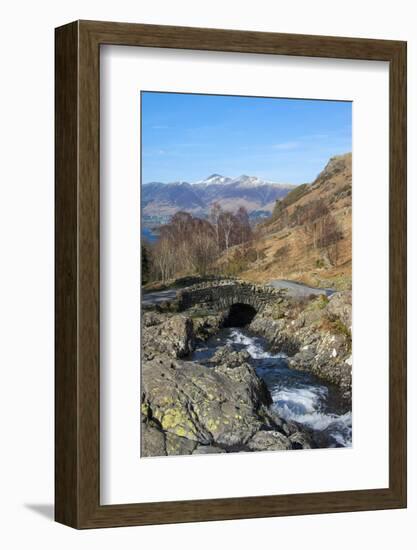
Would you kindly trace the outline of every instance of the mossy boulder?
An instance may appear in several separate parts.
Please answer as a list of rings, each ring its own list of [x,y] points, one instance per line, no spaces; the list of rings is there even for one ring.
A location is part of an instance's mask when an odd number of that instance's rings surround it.
[[[150,419],[155,419],[165,433],[196,442],[203,445],[218,444],[225,446],[233,446],[245,444],[261,427],[265,421],[262,411],[271,401],[270,395],[263,382],[248,363],[231,368],[224,365],[208,368],[197,363],[175,360],[162,356],[143,363],[142,376],[143,389],[142,408]]]

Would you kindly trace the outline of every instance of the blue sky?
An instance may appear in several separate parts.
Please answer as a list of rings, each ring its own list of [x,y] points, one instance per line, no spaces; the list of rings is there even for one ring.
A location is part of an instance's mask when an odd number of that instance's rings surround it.
[[[244,174],[257,176],[276,182],[297,184],[312,181],[321,170],[331,156],[344,153],[352,150],[351,128],[352,106],[351,102],[342,102],[318,100],[305,100],[149,92],[142,92],[142,183],[153,181],[170,182],[179,180],[193,182],[203,179],[214,173],[235,177]]]

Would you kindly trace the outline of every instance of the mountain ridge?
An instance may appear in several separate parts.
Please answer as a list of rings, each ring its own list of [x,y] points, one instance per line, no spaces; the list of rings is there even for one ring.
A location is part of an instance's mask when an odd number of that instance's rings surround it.
[[[252,217],[267,217],[272,211],[276,200],[284,197],[297,185],[272,182],[255,176],[242,175],[236,178],[214,173],[204,179],[192,183],[184,181],[176,181],[167,183],[159,182],[150,182],[142,185],[142,209],[145,219],[150,218],[155,221],[159,218],[164,219],[180,210],[186,211],[194,215],[206,217],[213,203],[219,203],[222,209],[236,211],[240,206],[244,206]]]

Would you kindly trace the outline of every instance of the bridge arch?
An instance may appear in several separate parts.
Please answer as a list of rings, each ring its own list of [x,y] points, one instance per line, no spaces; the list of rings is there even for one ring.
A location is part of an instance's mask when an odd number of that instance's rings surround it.
[[[247,304],[239,303],[234,303],[229,308],[223,322],[223,327],[243,327],[250,324],[253,319],[257,313],[257,310],[252,306]]]

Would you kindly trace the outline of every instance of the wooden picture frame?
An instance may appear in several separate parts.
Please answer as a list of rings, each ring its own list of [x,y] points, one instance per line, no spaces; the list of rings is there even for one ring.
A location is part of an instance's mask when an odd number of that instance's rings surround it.
[[[401,508],[406,507],[406,42],[393,41],[148,25],[85,21],[77,21],[56,29],[56,322],[55,480],[56,484],[55,521],[77,528],[91,528],[249,518]],[[378,489],[253,497],[114,505],[100,505],[99,490],[100,401],[99,306],[99,200],[99,66],[100,46],[107,44],[182,49],[381,61],[389,62],[390,99],[389,196],[390,205],[389,282],[389,488]]]

